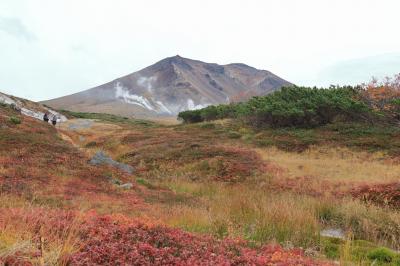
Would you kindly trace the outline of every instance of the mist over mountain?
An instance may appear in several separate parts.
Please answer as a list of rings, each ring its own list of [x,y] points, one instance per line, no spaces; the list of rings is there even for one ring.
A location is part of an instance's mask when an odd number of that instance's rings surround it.
[[[291,83],[266,70],[261,70],[239,63],[221,65],[184,58],[178,55],[173,57],[166,58],[152,65],[141,70],[88,90],[42,102],[54,108],[86,112],[98,112],[143,118],[176,116],[180,111],[198,109],[211,105],[245,100],[252,96],[259,95],[265,95]]]

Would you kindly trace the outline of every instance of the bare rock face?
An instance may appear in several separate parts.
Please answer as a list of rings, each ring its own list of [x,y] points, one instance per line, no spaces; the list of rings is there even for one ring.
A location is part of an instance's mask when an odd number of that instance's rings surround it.
[[[244,64],[234,64],[222,65],[206,63],[177,56],[167,58],[139,71],[94,88],[75,94],[43,102],[55,108],[86,112],[100,112],[142,118],[151,118],[167,116],[176,116],[180,111],[197,109],[212,105],[245,100],[251,96],[267,94],[280,88],[291,84],[268,71],[256,69]]]
[[[63,115],[49,108],[38,103],[12,96],[1,93],[0,94],[0,103],[6,104],[11,106],[16,110],[21,112],[21,114],[41,120],[42,120],[45,113],[47,113],[51,116],[49,117],[56,116],[58,121],[61,122],[67,121],[67,118]]]

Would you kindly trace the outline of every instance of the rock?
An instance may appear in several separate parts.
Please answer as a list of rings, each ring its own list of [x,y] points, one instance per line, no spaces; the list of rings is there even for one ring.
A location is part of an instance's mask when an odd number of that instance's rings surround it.
[[[114,160],[102,151],[98,151],[89,162],[90,164],[95,165],[109,165],[116,168],[120,169],[120,170],[129,174],[132,174],[134,170],[134,169],[132,166],[114,161]]]
[[[132,189],[133,185],[132,183],[126,183],[119,186],[119,187],[123,189],[128,189],[126,190]]]
[[[345,234],[342,229],[338,228],[327,228],[329,229],[325,229],[320,232],[320,235],[324,237],[328,237],[335,238],[344,239],[346,238]]]
[[[309,257],[317,257],[319,254],[318,250],[317,250],[314,248],[307,248],[304,252],[305,255]]]
[[[27,107],[26,101],[22,99],[18,99],[15,97],[12,98],[7,95],[0,93],[0,103],[10,105],[11,108],[17,111],[22,113],[23,115],[31,117],[39,120],[43,120],[44,113],[42,112],[43,108],[47,110],[47,112],[52,114],[53,115],[57,116],[58,120],[59,121],[64,122],[68,120],[65,116],[59,113],[44,106],[39,105],[35,106],[37,107],[29,105],[33,108],[32,110],[25,107]],[[42,108],[37,108],[40,107]]]

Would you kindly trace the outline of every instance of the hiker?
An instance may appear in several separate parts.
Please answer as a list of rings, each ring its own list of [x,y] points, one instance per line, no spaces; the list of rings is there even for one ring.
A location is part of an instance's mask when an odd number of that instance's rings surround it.
[[[48,122],[49,120],[48,114],[46,112],[43,117],[43,121]]]
[[[52,119],[52,124],[55,126],[57,122],[57,117],[54,115]]]

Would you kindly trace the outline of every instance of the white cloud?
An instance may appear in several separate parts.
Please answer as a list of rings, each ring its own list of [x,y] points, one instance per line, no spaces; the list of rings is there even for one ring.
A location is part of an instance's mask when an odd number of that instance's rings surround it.
[[[36,100],[52,98],[96,86],[140,69],[168,56],[177,55],[217,63],[243,62],[261,69],[267,69],[294,83],[308,85],[325,85],[326,80],[321,80],[320,72],[332,65],[354,58],[361,58],[390,53],[400,53],[400,37],[398,33],[400,2],[396,0],[258,0],[212,0],[196,1],[174,0],[148,0],[144,1],[122,0],[40,0],[14,0],[0,2],[0,18],[13,18],[14,26],[0,26],[0,90]],[[382,64],[376,66],[382,71],[392,71]],[[35,37],[35,42],[27,42],[25,37],[30,35]],[[368,76],[374,75],[371,70],[365,70]],[[339,76],[344,79],[348,76]]]
[[[17,38],[23,39],[27,41],[31,41],[36,39],[35,35],[26,28],[26,27],[19,19],[15,18],[4,17],[0,17],[0,31],[6,32],[7,33]]]

